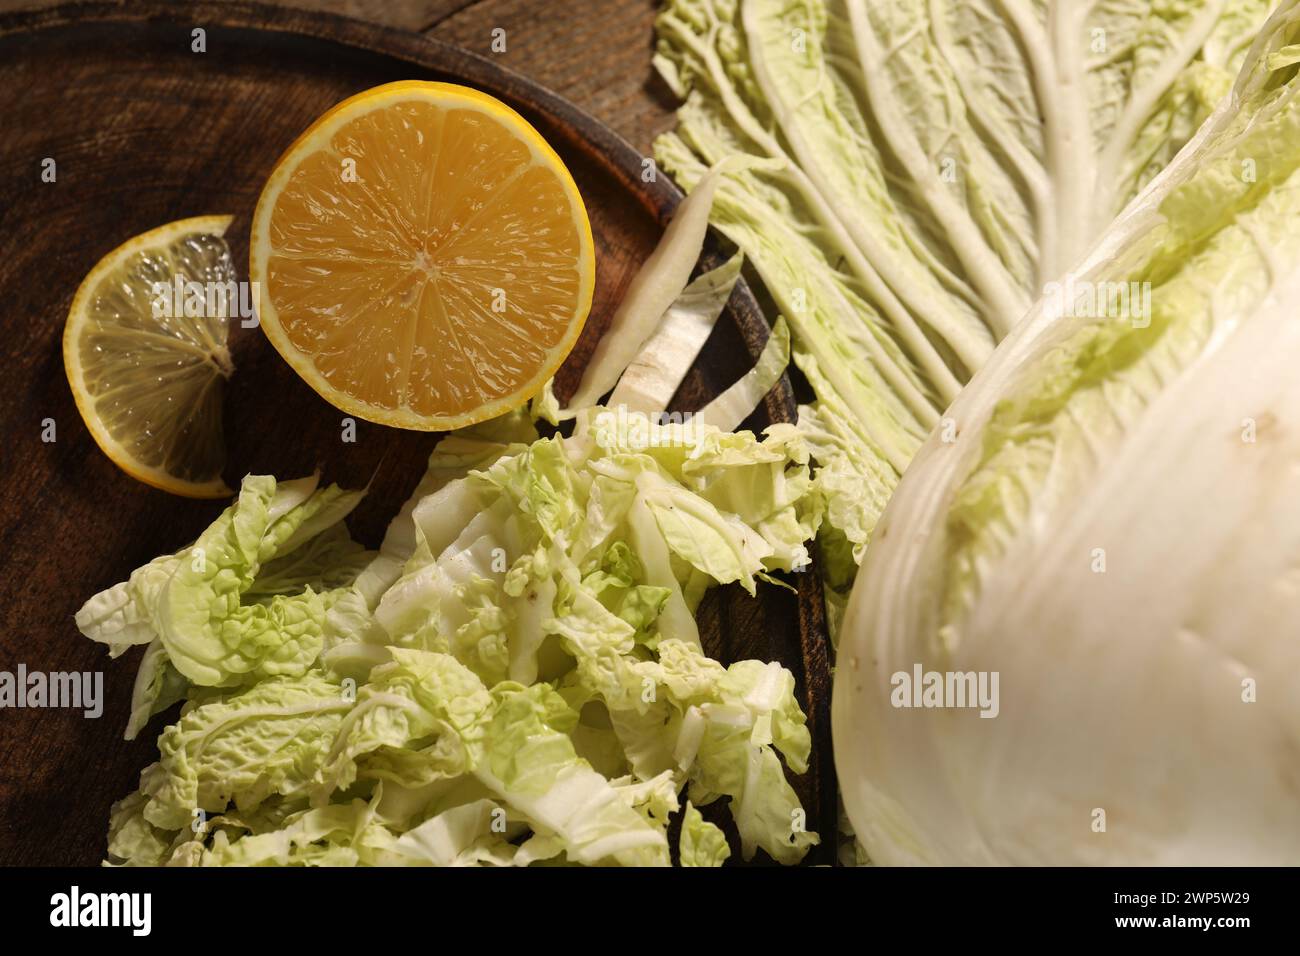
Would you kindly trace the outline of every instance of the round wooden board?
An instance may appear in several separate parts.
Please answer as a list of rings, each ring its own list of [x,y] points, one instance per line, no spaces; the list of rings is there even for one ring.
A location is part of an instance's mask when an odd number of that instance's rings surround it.
[[[83,601],[157,555],[193,539],[220,511],[224,503],[184,500],[147,488],[118,471],[94,444],[76,412],[62,367],[60,344],[64,319],[76,285],[101,256],[126,238],[175,219],[213,212],[236,216],[229,237],[237,263],[246,263],[249,219],[260,188],[281,151],[323,110],[359,90],[398,79],[429,78],[465,83],[499,96],[524,114],[558,150],[583,191],[597,246],[598,276],[592,318],[557,382],[567,396],[636,267],[652,249],[681,193],[663,176],[643,182],[643,157],[616,134],[562,99],[474,54],[423,37],[342,18],[241,3],[76,3],[0,16],[0,113],[6,120],[0,155],[3,313],[0,480],[1,609],[0,670],[103,672],[104,714],[95,720],[69,710],[0,710],[0,863],[82,865],[102,859],[110,804],[137,786],[137,773],[155,758],[159,719],[132,744],[121,740],[139,650],[114,661],[78,634],[72,616]],[[418,479],[437,437],[357,422],[355,443],[344,443],[341,415],[294,376],[257,329],[232,329],[232,348],[237,370],[226,396],[227,483],[249,472],[296,476],[321,468],[326,479],[355,487],[373,479],[371,493],[349,522],[357,538],[373,546]],[[831,862],[837,808],[829,736],[830,679],[820,583],[815,571],[798,575],[799,595],[765,585],[753,599],[734,586],[713,591],[700,612],[706,649],[723,661],[747,658],[776,659],[795,673],[815,743],[810,771],[793,781],[822,843],[809,862]],[[750,290],[741,286],[674,402],[683,411],[697,408],[750,367],[769,332]],[[785,378],[747,425],[756,429],[796,414],[790,383]],[[205,30],[206,52],[192,51],[193,29]],[[55,161],[56,181],[41,180],[46,158]],[[715,805],[710,816],[724,824],[730,815]],[[57,440],[42,440],[51,419]]]

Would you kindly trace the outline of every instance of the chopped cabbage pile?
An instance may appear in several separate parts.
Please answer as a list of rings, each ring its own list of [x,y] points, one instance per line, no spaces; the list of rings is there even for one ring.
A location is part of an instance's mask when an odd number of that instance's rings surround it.
[[[811,743],[791,673],[775,663],[741,661],[724,667],[701,649],[694,613],[708,587],[735,582],[752,594],[760,582],[806,566],[823,507],[810,478],[807,447],[794,425],[773,425],[762,438],[693,421],[627,428],[627,420],[598,407],[582,412],[574,436],[542,438],[521,415],[451,435],[438,443],[421,484],[392,524],[378,552],[352,541],[343,521],[362,493],[262,476],[247,476],[236,500],[192,545],[162,556],[88,602],[76,618],[81,631],[117,654],[145,645],[126,736],[136,736],[154,715],[184,700],[179,717],[159,736],[159,760],[143,770],[139,790],[114,806],[108,862],[139,865],[290,864],[525,865],[535,863],[719,866],[731,853],[722,831],[696,808],[726,798],[745,859],[761,850],[780,863],[797,863],[818,840],[785,774],[805,772]],[[674,855],[667,830],[680,819]]]

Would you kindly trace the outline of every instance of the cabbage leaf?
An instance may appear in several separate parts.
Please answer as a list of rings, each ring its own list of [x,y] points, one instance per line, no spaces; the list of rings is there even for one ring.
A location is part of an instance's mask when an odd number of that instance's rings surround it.
[[[677,129],[656,142],[656,158],[687,190],[729,156],[750,158],[716,186],[711,221],[741,248],[793,329],[795,362],[814,387],[818,402],[804,411],[829,517],[822,542],[829,563],[845,571],[861,561],[885,501],[917,449],[963,386],[1040,295],[1082,257],[1116,216],[1172,159],[1226,93],[1271,5],[1267,0],[1079,3],[1061,0],[669,0],[657,19],[659,73],[682,100]]]
[[[1299,739],[1296,630],[1300,511],[1294,485],[1300,395],[1295,370],[1300,358],[1300,88],[1294,52],[1300,37],[1300,6],[1289,0],[1276,11],[1250,48],[1233,90],[1184,151],[1157,175],[1065,279],[1074,289],[1137,289],[1150,306],[1136,313],[1076,308],[1079,299],[1047,294],[951,407],[956,439],[931,436],[899,484],[869,552],[845,618],[833,704],[837,767],[850,819],[873,859],[883,863],[1132,865],[1287,864],[1298,858],[1293,780]],[[900,708],[891,702],[892,676],[915,667],[935,672],[999,675],[1002,690],[996,720],[969,710]]]

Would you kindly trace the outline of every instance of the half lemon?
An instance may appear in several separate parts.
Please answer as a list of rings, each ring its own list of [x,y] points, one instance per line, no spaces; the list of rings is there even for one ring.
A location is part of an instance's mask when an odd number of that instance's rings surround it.
[[[260,323],[274,346],[305,381],[337,408],[371,421],[422,431],[457,428],[504,414],[537,395],[573,347],[590,310],[595,272],[592,233],[579,191],[560,158],[529,123],[499,100],[464,86],[408,80],[371,89],[337,105],[317,120],[280,158],[258,202],[252,230],[250,274],[259,293]]]

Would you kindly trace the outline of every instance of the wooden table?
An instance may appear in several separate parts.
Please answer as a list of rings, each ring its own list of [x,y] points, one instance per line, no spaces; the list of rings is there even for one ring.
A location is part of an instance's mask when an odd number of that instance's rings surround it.
[[[420,32],[483,54],[555,91],[603,121],[648,155],[655,137],[673,126],[674,97],[650,67],[654,43],[653,23],[659,0],[473,0],[266,0],[272,4],[342,14],[375,23]],[[0,12],[56,5],[38,0],[0,0]],[[505,52],[493,51],[493,30],[504,30]]]

